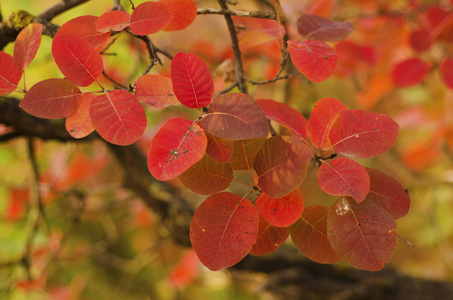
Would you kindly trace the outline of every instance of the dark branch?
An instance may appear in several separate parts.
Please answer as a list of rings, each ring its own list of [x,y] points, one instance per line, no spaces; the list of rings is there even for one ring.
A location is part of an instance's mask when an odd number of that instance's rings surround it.
[[[44,20],[49,21],[58,15],[72,8],[82,4],[89,1],[90,0],[65,0],[61,2],[52,7],[38,15],[37,17]]]
[[[203,9],[198,9],[197,12],[199,15],[212,14],[228,15],[231,16],[250,17],[268,19],[276,20],[276,16],[275,14],[270,12],[254,11],[234,11],[226,9],[221,9],[205,8]]]

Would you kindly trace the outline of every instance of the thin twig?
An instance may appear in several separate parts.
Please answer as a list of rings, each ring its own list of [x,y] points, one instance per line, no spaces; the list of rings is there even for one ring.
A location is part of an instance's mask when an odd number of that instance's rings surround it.
[[[115,87],[115,88],[119,88],[127,90],[129,90],[129,87],[122,84],[118,82],[109,76],[105,71],[105,69],[102,73],[108,80],[112,82]]]
[[[61,2],[52,7],[38,15],[37,18],[43,19],[47,21],[49,21],[58,15],[72,8],[89,1],[90,0],[65,0]]]
[[[276,20],[276,14],[270,12],[254,11],[234,11],[227,9],[223,9],[219,10],[219,9],[208,8],[204,8],[202,9],[198,9],[197,12],[198,15],[215,14],[234,16],[246,17],[250,17]]]

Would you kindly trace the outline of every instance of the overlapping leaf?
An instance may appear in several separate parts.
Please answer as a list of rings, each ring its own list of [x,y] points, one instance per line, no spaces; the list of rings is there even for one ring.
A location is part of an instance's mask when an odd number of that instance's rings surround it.
[[[159,0],[159,2],[164,4],[173,12],[174,16],[171,22],[162,29],[164,31],[175,31],[182,30],[186,28],[191,24],[192,24],[195,19],[197,15],[197,8],[196,3],[192,0]]]
[[[96,30],[96,23],[99,17],[90,15],[86,15],[84,16],[80,16],[72,19],[62,25],[57,32],[56,36],[61,35],[67,35],[78,36],[83,38],[87,41],[95,48],[105,43],[110,36],[110,32],[100,32]]]
[[[13,58],[8,54],[0,50],[0,95],[7,95],[15,90],[21,78],[22,72],[18,69],[14,63]]]
[[[306,144],[296,138],[288,136],[274,136],[266,141],[256,156],[254,162],[254,168],[258,176],[258,184],[261,190],[267,194],[272,198],[277,198],[282,197],[288,194],[299,186],[305,178],[312,155],[312,153]]]
[[[110,11],[103,14],[96,20],[95,26],[97,31],[99,32],[120,31],[124,29],[129,26],[131,17],[129,13],[125,11],[119,10],[113,10],[115,11]]]
[[[393,82],[394,82],[396,86],[401,87],[405,87],[415,85],[421,82],[427,73],[430,71],[431,67],[429,63],[425,62],[418,58],[412,58],[399,63],[396,65],[392,73]]]
[[[270,198],[265,192],[261,193],[256,201],[256,206],[261,215],[271,224],[278,227],[286,227],[291,225],[297,221],[303,212],[304,206],[303,198],[302,193],[299,188],[297,188],[285,196],[278,198]]]
[[[139,101],[129,92],[119,89],[100,95],[92,100],[90,108],[90,117],[93,125],[99,134],[106,140],[111,143],[121,145],[128,145],[134,143],[142,136],[147,124],[145,112]]]
[[[205,130],[216,136],[226,139],[233,140],[242,140],[263,137],[267,136],[269,128],[267,119],[263,112],[255,100],[246,94],[234,93],[223,94],[215,98],[209,108],[208,113],[203,120],[203,126]]]
[[[134,10],[131,16],[131,22],[129,27],[132,32],[138,35],[146,35],[153,34],[159,31],[169,24],[173,20],[174,16],[173,12],[163,3],[148,1],[150,2],[145,2],[137,6]]]
[[[264,218],[260,214],[259,221],[259,227],[258,232],[257,239],[255,243],[250,251],[250,254],[255,255],[264,255],[272,252],[278,249],[287,239],[290,233],[291,227],[276,227],[271,224]]]
[[[207,138],[207,144],[206,153],[212,158],[217,161],[221,163],[225,163],[229,161],[233,154],[234,145],[235,142],[211,135],[209,132],[205,131]]]
[[[182,184],[194,192],[201,195],[208,195],[217,193],[222,191],[228,187],[233,179],[233,170],[229,163],[220,163],[214,160],[205,154],[202,159],[189,168],[183,173],[179,177]]]
[[[399,132],[399,125],[387,115],[368,112],[361,110],[348,110],[346,111],[341,111],[329,134],[330,140],[336,152],[345,156],[353,158],[369,158],[377,156],[387,151],[393,146],[397,139]]]
[[[147,74],[142,76],[138,77],[134,83],[135,91],[135,95],[138,100],[149,105],[154,108],[161,108],[166,107],[172,105],[178,105],[179,102],[173,92],[172,83],[170,78],[159,75]]]
[[[368,200],[358,204],[351,200],[341,197],[329,209],[327,220],[327,234],[332,247],[339,256],[356,268],[371,271],[377,271],[383,268],[385,263],[389,261],[395,249],[397,240],[396,225],[394,218],[385,210],[378,205]]]
[[[191,121],[179,118],[175,118],[164,124],[155,136],[152,142],[151,148],[148,155],[148,167],[152,175],[159,180],[169,180],[182,174],[190,167],[199,161],[205,154],[207,144],[207,140],[203,130],[199,125],[195,124]]]
[[[246,198],[242,199],[236,195],[228,192],[224,192],[208,197],[198,208],[193,217],[190,228],[190,237],[192,246],[202,263],[210,269],[214,271],[229,267],[235,264],[245,257],[251,249],[257,238],[259,221],[258,213],[254,205]]]
[[[31,23],[24,28],[19,34],[16,39],[14,47],[14,53],[13,57],[16,67],[21,71],[25,69],[34,58],[39,48],[41,41],[42,31],[43,25],[38,23]]]
[[[230,161],[230,163],[234,170],[249,170],[253,168],[254,160],[256,155],[266,140],[266,138],[258,138],[254,139],[249,139],[237,141],[234,142],[233,151]]]
[[[307,39],[317,40],[327,42],[333,42],[342,40],[346,38],[354,29],[353,25],[349,22],[340,22],[331,20],[315,15],[307,14],[303,14],[297,21],[297,25],[299,33]]]
[[[81,102],[77,110],[66,118],[65,127],[69,134],[75,138],[82,138],[87,136],[95,130],[90,117],[89,113],[91,102],[97,95],[89,93],[87,94],[83,94]]]

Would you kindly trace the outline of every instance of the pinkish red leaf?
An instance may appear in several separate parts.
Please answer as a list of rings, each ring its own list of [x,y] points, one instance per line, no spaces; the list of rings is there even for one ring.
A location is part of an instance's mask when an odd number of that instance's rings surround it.
[[[214,160],[205,154],[202,159],[189,168],[178,177],[183,185],[195,193],[202,195],[208,195],[220,192],[227,188],[233,180],[233,170],[229,163],[220,163]]]
[[[307,14],[303,14],[297,21],[297,25],[299,33],[307,39],[316,40],[327,42],[334,42],[342,40],[346,38],[354,29],[353,25],[349,22],[340,22],[331,20],[315,15]]]
[[[293,133],[295,137],[304,140],[307,136],[307,122],[303,115],[298,111],[289,106],[282,103],[277,102],[273,100],[263,99],[256,100],[256,101],[263,111],[267,118],[281,124],[289,129]]]
[[[301,141],[293,137],[287,136],[274,136],[266,141],[256,156],[254,162],[254,168],[258,176],[258,184],[261,190],[267,194],[272,198],[279,198],[285,196],[295,189],[301,184],[305,177],[313,154],[307,145]]]
[[[106,140],[111,143],[119,145],[128,145],[134,143],[142,136],[147,124],[145,112],[139,101],[129,92],[119,89],[100,95],[92,100],[90,108],[90,117],[93,125],[101,136]]]
[[[297,42],[290,40],[288,42],[288,48],[293,62],[297,69],[310,80],[316,83],[327,80],[334,72],[338,58],[338,56],[335,50],[324,42],[315,40],[310,40],[302,42]]]
[[[159,2],[164,4],[173,12],[174,16],[171,22],[162,29],[164,31],[177,31],[182,30],[186,28],[191,24],[192,24],[195,19],[197,15],[197,7],[196,3],[192,0],[159,0]]]
[[[340,154],[353,158],[369,158],[377,156],[387,151],[393,146],[397,139],[399,132],[399,128],[398,124],[385,114],[372,113],[361,110],[349,110],[345,111],[341,111],[330,132],[329,137],[335,151]]]
[[[347,109],[346,105],[334,98],[323,98],[317,102],[312,110],[308,124],[308,135],[313,146],[319,149],[323,150],[327,150],[332,146],[329,137],[329,133],[331,129],[333,124],[337,118],[340,112]]]
[[[275,198],[271,198],[264,192],[260,194],[256,201],[256,206],[261,215],[271,224],[277,227],[286,227],[291,225],[297,221],[301,215],[303,211],[304,207],[303,197],[301,192],[299,188],[297,188],[291,192],[283,197]]]
[[[210,72],[206,64],[196,55],[188,53],[179,52],[174,57],[171,63],[171,78],[175,95],[182,104],[190,108],[195,108],[200,109],[208,105],[211,101],[213,96],[214,90],[213,80]]]
[[[58,79],[54,78],[41,81],[32,86],[25,96],[23,100],[21,101],[19,106],[27,112],[33,115],[41,118],[56,119],[66,117],[75,112],[82,99],[80,89],[69,81],[65,79]]]
[[[249,139],[237,141],[234,142],[233,151],[230,161],[229,161],[234,170],[249,170],[253,168],[254,160],[256,155],[266,140],[266,138],[258,138],[254,139]]]
[[[22,74],[21,70],[17,69],[16,65],[14,64],[13,57],[6,53],[0,50],[0,95],[7,95],[15,90],[21,78]]]
[[[233,154],[234,142],[229,140],[223,139],[219,137],[212,135],[206,131],[205,133],[207,137],[208,145],[207,143],[206,153],[212,158],[216,161],[221,163],[225,163],[229,161]]]
[[[203,121],[203,126],[205,130],[216,136],[226,139],[233,140],[238,140],[249,139],[267,136],[269,128],[267,119],[260,107],[251,97],[246,94],[234,93],[223,94],[215,98],[210,106],[207,114]]]
[[[440,76],[445,84],[446,84],[448,88],[453,89],[453,58],[445,58],[440,64],[439,72]]]
[[[228,192],[224,192],[208,197],[198,208],[193,217],[190,228],[190,237],[192,246],[202,263],[210,269],[214,271],[229,267],[237,263],[245,257],[251,249],[257,238],[259,220],[258,213],[254,205],[249,200]]]
[[[290,233],[291,227],[276,227],[271,224],[264,218],[260,214],[259,220],[259,224],[258,235],[257,239],[255,243],[250,251],[250,254],[255,255],[264,255],[272,252],[278,249],[287,239]]]
[[[148,155],[148,167],[152,175],[159,180],[169,180],[182,174],[190,167],[199,161],[205,154],[207,143],[206,135],[201,127],[191,121],[179,118],[175,118],[164,124],[155,136],[152,142],[151,148]]]
[[[236,29],[238,33],[238,39],[241,47],[250,47],[258,45],[272,41],[281,41],[286,32],[285,27],[281,24],[274,20],[253,18],[247,17],[243,17],[233,16],[232,18]]]
[[[368,193],[370,185],[370,179],[366,170],[358,163],[352,160],[345,158],[339,158],[331,161],[331,164],[323,163],[319,168],[317,172],[317,177],[319,188],[330,195],[341,196],[349,196],[355,199],[359,203],[365,199]]]
[[[161,108],[166,107],[172,105],[179,105],[180,103],[177,99],[173,92],[172,83],[170,78],[159,75],[149,74],[138,77],[134,83],[135,91],[135,95],[139,101],[145,103],[154,108]]]
[[[153,34],[159,31],[169,24],[173,20],[174,16],[173,12],[163,3],[148,1],[150,2],[145,2],[137,6],[134,10],[131,16],[131,22],[129,27],[132,32],[138,35],[146,35]]]
[[[66,129],[71,136],[75,138],[83,138],[87,136],[92,133],[95,129],[91,121],[89,113],[91,101],[98,96],[94,94],[89,93],[81,95],[82,99],[80,104],[76,111],[67,117],[65,125]]]
[[[85,15],[74,18],[63,24],[57,32],[56,36],[61,35],[67,35],[78,36],[83,38],[87,41],[95,48],[105,43],[110,36],[110,32],[99,32],[96,28],[96,23],[99,17],[90,15]]]
[[[39,48],[41,41],[42,31],[43,25],[38,23],[31,23],[24,28],[19,34],[16,39],[14,47],[14,53],[13,57],[15,65],[18,69],[23,71],[29,64],[35,56]]]
[[[397,240],[396,227],[395,221],[389,213],[378,205],[368,200],[358,204],[351,200],[341,197],[329,209],[327,220],[327,234],[332,247],[339,256],[354,267],[359,269],[371,271],[377,271],[383,268],[385,263],[389,261],[395,249]]]
[[[54,37],[52,44],[52,52],[55,62],[60,70],[68,80],[79,86],[85,87],[93,83],[103,70],[103,62],[101,56],[96,51],[92,45],[80,36],[66,35],[61,34]]]
[[[317,205],[310,205],[304,209],[304,211],[301,217],[291,228],[291,237],[297,248],[299,248],[302,253],[310,259],[318,263],[327,264],[338,262],[342,260],[335,252],[332,247],[327,236],[327,216],[329,209],[328,207]]]
[[[131,16],[128,12],[120,10],[116,10],[114,11],[110,11],[103,14],[98,18],[95,24],[96,29],[98,32],[121,31],[127,27],[130,23]]]
[[[421,82],[426,74],[430,71],[431,67],[429,63],[425,62],[418,58],[412,58],[407,60],[406,60],[397,64],[392,73],[393,82],[394,82],[396,86],[401,87],[405,87],[415,85]]]
[[[198,276],[201,270],[200,266],[200,262],[193,249],[189,248],[189,249],[185,250],[177,265],[171,270],[167,278],[168,281],[172,287],[179,288],[184,288],[195,280]]]

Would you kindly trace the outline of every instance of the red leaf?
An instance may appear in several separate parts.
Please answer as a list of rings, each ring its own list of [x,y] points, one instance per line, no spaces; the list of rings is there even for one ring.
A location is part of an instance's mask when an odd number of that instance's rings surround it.
[[[31,23],[24,28],[19,34],[16,39],[14,47],[14,53],[13,57],[15,65],[18,69],[23,71],[29,64],[35,56],[39,48],[41,41],[42,31],[43,25],[38,23]]]
[[[287,105],[275,101],[273,100],[261,99],[256,101],[259,105],[263,111],[267,118],[281,124],[291,130],[295,137],[304,140],[307,136],[307,122],[303,115],[298,111]]]
[[[119,89],[100,95],[92,100],[90,108],[90,117],[93,124],[99,134],[106,140],[111,143],[119,145],[128,145],[134,143],[142,136],[147,124],[145,112],[139,101],[129,92]]]
[[[211,270],[218,270],[232,266],[244,258],[250,251],[257,238],[259,220],[258,213],[254,205],[246,198],[242,199],[236,195],[228,192],[224,192],[208,197],[198,208],[193,217],[190,228],[190,237],[193,248],[201,261],[205,265]]]
[[[202,195],[208,195],[220,192],[227,188],[233,180],[233,170],[229,163],[220,163],[212,159],[206,153],[202,159],[189,168],[178,177],[183,185],[191,190],[195,193]]]
[[[174,16],[171,22],[162,29],[164,31],[177,31],[182,30],[186,28],[191,24],[192,24],[195,19],[197,15],[197,7],[195,2],[191,0],[160,0],[159,2],[164,4],[173,12]]]
[[[334,42],[342,40],[346,38],[354,29],[353,25],[349,22],[338,22],[314,15],[304,14],[297,20],[297,24],[299,33],[307,39],[323,41],[328,42]]]
[[[347,109],[346,105],[334,98],[323,98],[317,102],[312,110],[308,124],[308,135],[313,146],[319,149],[323,150],[327,150],[332,146],[329,137],[329,133],[331,129],[333,124],[337,118],[340,112]]]
[[[254,168],[259,178],[258,183],[261,190],[273,198],[277,198],[282,197],[288,194],[299,186],[305,178],[309,164],[313,155],[308,146],[301,141],[293,137],[287,136],[274,136],[266,141],[256,156],[254,162]]]
[[[272,41],[280,41],[286,33],[285,27],[274,20],[264,19],[259,19],[247,17],[242,17],[234,16],[232,17],[235,27],[238,32],[238,39],[241,47],[251,47]]]
[[[183,288],[195,280],[198,276],[200,272],[200,267],[199,269],[200,264],[195,252],[191,249],[187,249],[184,253],[179,262],[171,271],[167,278],[169,283],[174,287],[179,288]]]
[[[402,217],[408,213],[411,201],[408,193],[400,183],[391,177],[378,170],[370,168],[366,168],[370,178],[370,188],[366,199],[370,200],[379,205],[386,210],[396,219]]]
[[[219,137],[212,135],[206,131],[205,132],[207,139],[207,144],[206,153],[212,158],[216,161],[221,163],[225,163],[229,161],[233,154],[234,142],[229,140],[223,139]]]
[[[297,69],[310,80],[316,83],[326,80],[333,74],[338,58],[336,51],[331,47],[322,41],[312,40],[301,42],[297,42],[290,40],[288,42],[288,48],[293,62]]]
[[[255,255],[264,255],[272,252],[278,249],[287,239],[291,230],[290,227],[276,227],[271,224],[265,219],[260,215],[259,220],[259,224],[258,235],[257,239],[250,252],[250,254]]]
[[[30,114],[41,118],[56,119],[66,117],[75,112],[82,99],[80,89],[69,81],[65,79],[60,79],[54,78],[41,81],[32,86],[20,103],[20,107]]]
[[[352,160],[345,158],[339,158],[331,161],[330,164],[325,163],[320,166],[317,172],[317,177],[319,188],[330,195],[341,196],[349,196],[355,199],[357,203],[362,202],[367,196],[370,186],[370,179],[364,167],[363,167],[358,163]]]
[[[410,33],[410,44],[412,48],[416,51],[421,52],[423,52],[429,49],[431,45],[432,41],[431,40],[430,31],[424,28],[416,30],[415,30]]]
[[[369,158],[377,156],[387,151],[393,146],[397,139],[399,131],[399,125],[388,116],[383,114],[372,113],[361,110],[348,110],[346,111],[341,111],[330,132],[329,137],[335,151],[340,154],[353,158]]]
[[[90,93],[88,94],[83,94],[80,106],[78,107],[76,111],[67,117],[65,125],[66,129],[71,136],[75,138],[83,138],[87,136],[92,133],[95,129],[91,121],[89,113],[91,101],[98,96]]]
[[[154,108],[161,108],[166,107],[172,105],[179,105],[179,102],[174,94],[170,78],[159,75],[148,74],[138,77],[134,83],[135,91],[135,95],[139,101],[143,102]]]
[[[258,138],[254,139],[250,139],[237,141],[234,142],[233,151],[231,158],[229,162],[234,170],[249,170],[253,168],[254,160],[256,155],[261,148],[264,143],[267,139],[265,138]]]
[[[327,223],[327,234],[333,249],[342,258],[356,268],[371,271],[377,271],[383,268],[385,263],[389,261],[395,249],[397,240],[396,227],[395,221],[389,213],[375,203],[367,200],[359,204],[341,197],[329,208]]]
[[[269,128],[267,119],[260,107],[251,97],[246,94],[234,93],[223,94],[215,98],[209,108],[208,113],[203,120],[203,127],[209,132],[214,135],[225,139],[234,140],[238,140],[249,139],[267,136]]]
[[[129,27],[132,32],[138,35],[146,35],[153,34],[159,31],[169,24],[173,20],[174,16],[173,12],[168,8],[165,4],[157,2],[144,2],[136,7],[133,12],[131,16],[131,23]]]
[[[200,126],[191,121],[179,118],[175,118],[164,124],[155,136],[152,142],[148,157],[148,167],[152,175],[159,180],[168,180],[180,175],[197,162],[204,156],[207,144],[207,140],[203,130]]]
[[[393,82],[394,82],[396,86],[401,87],[405,87],[415,85],[421,82],[426,74],[430,71],[431,67],[429,63],[425,62],[418,58],[412,58],[397,64],[392,73]]]
[[[256,201],[256,206],[261,215],[265,218],[268,222],[277,227],[286,227],[291,225],[297,221],[301,215],[303,211],[304,207],[303,197],[301,192],[299,188],[297,188],[289,194],[279,198],[271,198],[264,192],[260,194]]]
[[[79,86],[85,87],[93,83],[103,70],[103,62],[101,56],[96,51],[92,45],[83,38],[78,36],[60,34],[54,37],[52,44],[52,53],[55,61],[58,67],[68,80]]]
[[[304,211],[300,219],[291,228],[291,237],[297,248],[299,248],[302,253],[310,259],[318,263],[327,264],[338,262],[342,260],[335,252],[332,247],[327,236],[327,216],[329,209],[328,207],[317,205],[310,205],[304,209]]]
[[[451,89],[453,89],[453,58],[446,58],[440,63],[440,67],[439,69],[440,75],[445,84]]]
[[[22,72],[19,70],[17,68],[13,61],[13,57],[6,53],[0,51],[0,95],[7,95],[15,90],[22,76]]]
[[[99,32],[96,28],[96,23],[99,17],[90,15],[86,15],[84,16],[80,16],[70,20],[62,25],[58,31],[55,37],[59,35],[67,35],[78,36],[83,38],[87,41],[95,48],[105,43],[110,36],[110,32]]]
[[[179,52],[174,57],[171,63],[171,78],[175,95],[182,104],[190,108],[196,108],[200,109],[206,106],[211,102],[214,91],[213,79],[207,65],[196,55],[188,53]]]
[[[131,16],[128,12],[120,10],[116,10],[114,11],[110,11],[103,14],[98,18],[95,24],[96,29],[98,32],[121,31],[127,27],[130,23]]]

